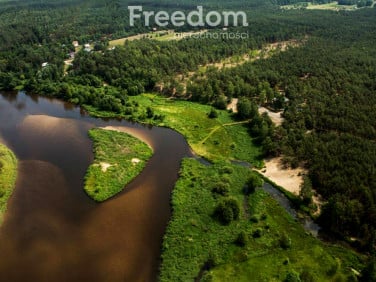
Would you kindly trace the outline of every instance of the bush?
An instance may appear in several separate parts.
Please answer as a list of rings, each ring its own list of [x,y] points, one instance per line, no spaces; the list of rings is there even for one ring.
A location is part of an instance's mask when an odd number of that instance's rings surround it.
[[[244,189],[244,193],[245,195],[249,195],[253,193],[257,187],[259,187],[263,186],[263,182],[262,178],[255,174],[252,174],[250,178],[248,179],[247,184]]]
[[[299,274],[294,271],[290,272],[289,272],[286,277],[284,281],[285,282],[301,282],[301,280],[299,276]]]
[[[309,270],[302,270],[304,271],[300,274],[300,278],[302,282],[315,282],[316,280]]]
[[[222,224],[227,225],[231,223],[233,221],[238,219],[240,214],[240,209],[239,204],[236,200],[231,198],[227,198],[227,199],[222,200],[218,205],[215,210],[214,215]]]
[[[217,183],[215,187],[213,187],[211,191],[216,194],[222,195],[223,196],[227,196],[229,192],[229,185],[226,183]]]
[[[262,229],[259,228],[254,231],[252,236],[254,237],[252,238],[260,238],[262,235]]]
[[[235,244],[238,246],[242,247],[246,246],[247,242],[248,242],[248,238],[247,234],[243,231],[241,231],[238,235],[235,241]]]
[[[218,117],[218,115],[217,111],[213,108],[211,108],[211,110],[208,115],[209,118],[213,119]]]
[[[228,166],[224,166],[221,170],[221,173],[224,174],[232,174],[234,171],[232,167]]]
[[[291,248],[291,238],[285,233],[283,233],[280,238],[280,246],[281,248],[286,250],[287,249]]]
[[[252,217],[251,215],[250,221],[254,223],[258,223],[259,221],[259,216],[257,215],[253,215]]]

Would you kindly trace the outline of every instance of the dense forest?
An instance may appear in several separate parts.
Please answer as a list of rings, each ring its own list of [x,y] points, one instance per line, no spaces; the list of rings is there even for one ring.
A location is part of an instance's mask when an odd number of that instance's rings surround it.
[[[146,91],[158,91],[163,84],[164,94],[176,93],[195,101],[223,108],[231,97],[240,97],[238,119],[251,119],[249,130],[263,148],[265,156],[283,155],[287,163],[292,166],[302,165],[309,169],[309,178],[313,186],[324,198],[326,203],[319,219],[328,231],[342,238],[355,237],[357,246],[366,252],[374,250],[376,235],[376,74],[376,8],[351,12],[282,10],[276,5],[289,4],[296,1],[227,1],[224,7],[248,10],[250,26],[229,31],[247,32],[249,36],[246,40],[210,39],[201,40],[189,38],[177,41],[136,40],[115,48],[108,48],[108,40],[148,31],[143,25],[131,28],[127,25],[128,14],[126,1],[0,1],[0,90],[23,89],[44,95],[61,98],[80,105],[90,105],[102,110],[113,111],[125,116],[129,110],[128,95],[137,95]],[[186,94],[177,76],[187,76],[189,72],[197,71],[200,65],[216,62],[227,57],[241,55],[270,43],[304,38],[302,46],[266,58],[227,69],[209,69],[204,76],[192,76],[187,84]],[[266,116],[259,116],[255,110],[259,104],[283,112],[284,124],[276,128]],[[190,9],[198,5],[199,1],[192,1],[187,6],[185,1],[163,1],[156,4],[151,1],[143,1],[144,5],[150,8],[157,6],[172,9]],[[94,52],[77,51],[71,66],[66,70],[64,63],[75,50],[72,40],[94,44]],[[209,1],[204,4],[213,9],[220,6],[220,1]]]

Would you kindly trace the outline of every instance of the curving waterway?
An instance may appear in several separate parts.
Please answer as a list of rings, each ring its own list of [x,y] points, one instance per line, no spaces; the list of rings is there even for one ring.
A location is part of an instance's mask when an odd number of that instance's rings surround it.
[[[0,229],[0,281],[114,281],[155,281],[157,276],[161,244],[164,231],[170,216],[170,193],[177,179],[182,158],[191,155],[188,144],[181,135],[170,129],[144,126],[125,121],[96,119],[89,117],[77,107],[57,100],[28,95],[21,93],[0,93],[0,139],[15,153],[19,160],[18,177],[15,190],[8,203],[8,208],[3,224]],[[89,128],[115,126],[140,138],[154,148],[154,154],[141,174],[130,183],[122,193],[104,203],[98,204],[89,199],[83,190],[85,172],[93,159],[92,144],[87,135]]]

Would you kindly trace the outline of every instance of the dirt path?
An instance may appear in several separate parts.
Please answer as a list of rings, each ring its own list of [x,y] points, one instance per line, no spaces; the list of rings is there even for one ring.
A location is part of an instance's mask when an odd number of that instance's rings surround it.
[[[202,144],[204,143],[218,130],[223,127],[236,125],[241,124],[245,124],[249,122],[249,120],[245,120],[247,121],[236,122],[223,124],[221,125],[219,125],[213,128],[211,132],[199,143],[203,143]]]

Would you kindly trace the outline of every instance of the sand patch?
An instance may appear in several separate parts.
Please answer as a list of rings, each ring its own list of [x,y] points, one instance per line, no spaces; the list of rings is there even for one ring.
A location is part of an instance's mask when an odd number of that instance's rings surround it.
[[[133,165],[136,165],[140,163],[141,161],[141,160],[137,158],[133,158],[131,161]]]
[[[108,169],[108,168],[112,167],[112,165],[108,163],[102,162],[100,164],[102,172],[106,172]]]
[[[290,169],[292,168],[285,168],[282,162],[282,157],[270,159],[265,161],[265,167],[259,171],[263,175],[268,178],[275,183],[290,192],[294,193],[295,195],[299,195],[300,187],[303,182],[303,176],[308,172],[302,168]]]
[[[143,134],[143,132],[134,128],[125,127],[121,126],[108,126],[104,127],[100,127],[100,129],[114,131],[119,132],[126,133],[142,141],[148,145],[149,147],[153,149],[153,142],[149,139],[147,135]]]
[[[283,123],[284,119],[281,115],[282,112],[273,112],[268,109],[264,107],[259,107],[259,109],[258,109],[260,114],[267,113],[270,118],[272,121],[276,126],[280,126]]]
[[[240,99],[236,98],[232,98],[234,99],[231,99],[231,103],[229,105],[228,103],[227,110],[232,110],[233,113],[237,113],[238,111],[237,107],[238,101]]]

